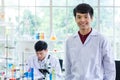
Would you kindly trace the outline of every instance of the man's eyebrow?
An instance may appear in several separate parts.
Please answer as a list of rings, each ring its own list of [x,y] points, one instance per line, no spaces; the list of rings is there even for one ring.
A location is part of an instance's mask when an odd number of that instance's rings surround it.
[[[82,16],[80,15],[75,15],[78,16]]]

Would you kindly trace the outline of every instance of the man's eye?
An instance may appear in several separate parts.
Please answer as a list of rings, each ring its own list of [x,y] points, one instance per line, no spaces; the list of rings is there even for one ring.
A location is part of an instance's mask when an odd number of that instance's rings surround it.
[[[82,17],[77,17],[79,19]]]

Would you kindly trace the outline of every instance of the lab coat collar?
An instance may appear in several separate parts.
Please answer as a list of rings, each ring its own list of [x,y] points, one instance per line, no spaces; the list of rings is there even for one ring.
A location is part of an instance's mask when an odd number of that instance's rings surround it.
[[[92,29],[92,31],[87,38],[83,45],[86,45],[88,42],[92,37],[96,37],[98,34],[98,32],[96,30]],[[73,34],[73,38],[78,40],[79,38],[79,34],[78,33],[74,35]],[[81,40],[80,43],[82,44]]]
[[[98,35],[98,31],[97,31],[94,29],[92,29],[92,33],[91,31],[90,35],[94,36]]]
[[[98,34],[98,32],[94,29],[93,28],[90,34],[88,35],[93,36],[99,35]],[[74,35],[73,36],[74,38],[79,37],[79,34],[77,33]]]

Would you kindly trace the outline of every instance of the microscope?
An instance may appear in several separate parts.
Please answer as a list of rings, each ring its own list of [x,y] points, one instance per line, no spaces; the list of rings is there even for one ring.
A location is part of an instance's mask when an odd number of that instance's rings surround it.
[[[49,60],[50,59],[50,55],[49,54],[46,62],[44,65],[44,68],[38,70],[44,75],[44,76],[43,80],[47,80],[48,76],[46,75],[50,75],[51,71],[50,72],[51,68],[51,64]]]

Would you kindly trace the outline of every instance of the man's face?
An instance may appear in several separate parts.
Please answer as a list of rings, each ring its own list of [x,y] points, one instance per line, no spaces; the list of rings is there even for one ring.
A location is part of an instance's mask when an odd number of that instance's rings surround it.
[[[89,13],[83,13],[85,14],[80,13],[76,13],[76,15],[75,20],[80,29],[83,30],[90,28],[90,24],[92,21],[92,19]]]
[[[37,51],[36,54],[39,60],[41,60],[41,61],[46,57],[48,50],[44,50],[40,51]]]

